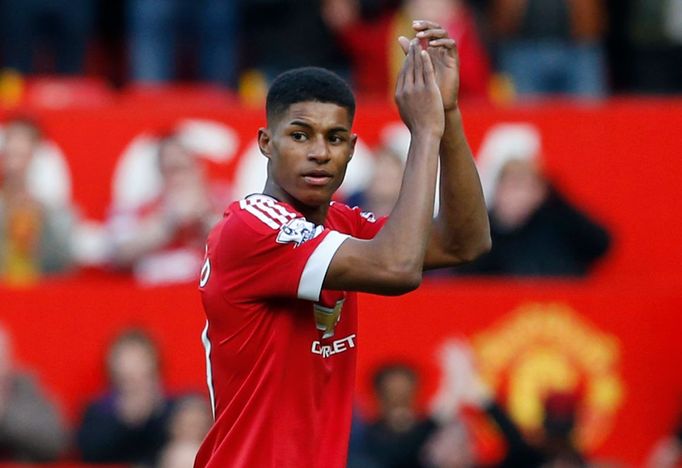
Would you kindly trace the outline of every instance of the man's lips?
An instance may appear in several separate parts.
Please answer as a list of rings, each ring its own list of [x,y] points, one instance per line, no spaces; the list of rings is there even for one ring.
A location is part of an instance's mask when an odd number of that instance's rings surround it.
[[[303,174],[303,177],[306,183],[310,184],[308,185],[321,186],[325,185],[332,179],[332,175],[324,171],[313,171],[308,173]]]

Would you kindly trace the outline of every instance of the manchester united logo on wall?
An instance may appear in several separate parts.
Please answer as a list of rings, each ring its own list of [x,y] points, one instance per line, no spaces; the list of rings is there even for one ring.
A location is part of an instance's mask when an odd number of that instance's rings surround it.
[[[620,356],[619,343],[616,338],[601,331],[588,322],[569,306],[555,303],[545,304],[532,303],[520,306],[490,329],[473,337],[473,345],[479,361],[483,378],[499,393],[506,396],[507,406],[513,418],[523,429],[532,432],[540,428],[544,418],[545,404],[551,395],[570,395],[575,399],[577,411],[577,444],[586,451],[595,450],[610,432],[615,414],[623,399],[623,384],[618,372]]]

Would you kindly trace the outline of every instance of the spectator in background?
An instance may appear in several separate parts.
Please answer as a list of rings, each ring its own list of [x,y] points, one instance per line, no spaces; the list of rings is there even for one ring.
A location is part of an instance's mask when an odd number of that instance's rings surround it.
[[[4,67],[15,69],[24,74],[35,73],[54,73],[72,75],[83,74],[87,46],[90,39],[95,17],[95,0],[0,0],[0,36],[2,44],[2,58]]]
[[[397,200],[401,186],[405,162],[410,141],[409,133],[402,124],[391,124],[382,131],[380,145],[376,152],[372,168],[372,175],[369,180],[371,181],[362,191],[352,194],[347,201],[348,206],[359,206],[365,211],[371,212],[377,217],[390,215]]]
[[[412,35],[411,18],[421,18],[425,20],[437,21],[457,43],[460,65],[460,99],[465,100],[472,98],[486,98],[490,79],[489,59],[481,42],[475,21],[464,0],[403,0],[397,9],[387,7],[371,15],[363,16],[363,10],[367,11],[371,2],[364,0],[325,0],[323,9],[325,21],[338,35],[341,43],[352,59],[354,67],[354,83],[358,92],[381,97],[389,96],[393,92],[395,85],[394,77],[402,64],[404,55],[394,38],[402,35],[408,37]]]
[[[492,0],[491,19],[492,29],[497,42],[498,65],[502,72],[509,74],[518,93],[524,95],[562,93],[593,98],[603,97],[607,92],[606,61],[602,42],[606,26],[606,18],[602,0]]]
[[[443,376],[440,389],[434,400],[434,413],[455,415],[465,406],[472,406],[481,410],[496,424],[505,440],[507,447],[504,458],[494,465],[503,468],[511,468],[522,467],[527,468],[556,467],[575,468],[587,466],[585,458],[575,446],[573,442],[573,432],[575,428],[577,409],[577,401],[573,394],[561,393],[549,393],[545,400],[542,433],[534,435],[532,442],[525,436],[501,405],[496,402],[492,391],[482,380],[476,368],[471,350],[467,343],[457,340],[446,342],[441,351],[441,361]],[[433,440],[430,445],[436,444],[443,441]],[[433,447],[429,447],[429,453],[434,454]]]
[[[197,395],[189,395],[180,400],[175,407],[170,419],[169,428],[170,439],[162,451],[158,468],[188,468],[192,466],[199,448],[213,421],[211,411],[205,397]]]
[[[674,432],[658,441],[653,448],[648,457],[646,465],[647,468],[678,468],[682,463],[682,415],[681,415]]]
[[[280,73],[293,68],[305,66],[317,66],[326,68],[335,72],[342,76],[348,76],[348,61],[335,39],[327,24],[323,21],[321,10],[323,2],[319,0],[249,0],[244,6],[244,44],[244,50],[249,52],[244,55],[245,68],[258,70],[268,83]]]
[[[65,450],[67,441],[67,433],[57,409],[43,393],[34,378],[16,368],[13,360],[11,339],[7,330],[0,323],[0,462],[43,462],[56,460]]]
[[[5,127],[3,144],[0,153],[0,277],[9,283],[22,284],[33,282],[43,275],[65,271],[71,264],[71,252],[70,243],[74,222],[74,218],[70,208],[58,200],[42,200],[36,190],[36,169],[40,164],[38,153],[42,140],[41,130],[35,121],[25,118],[17,118],[8,122]],[[49,177],[59,177],[58,173],[51,173]]]
[[[403,364],[395,364],[382,367],[374,374],[374,389],[379,405],[379,417],[366,428],[364,446],[367,458],[378,466],[385,468],[417,468],[426,465],[423,460],[423,452],[425,444],[436,428],[436,423],[429,418],[420,416],[416,408],[415,400],[418,383],[417,373],[410,367]]]
[[[479,170],[486,201],[488,205],[493,245],[491,251],[471,264],[458,268],[459,273],[522,276],[585,276],[595,262],[607,252],[610,242],[609,235],[605,229],[569,203],[543,174],[540,161],[541,147],[540,135],[533,126],[525,124],[500,124],[489,131],[481,147],[478,159]]]
[[[172,409],[171,401],[165,396],[162,386],[160,371],[160,359],[158,349],[150,337],[142,330],[133,329],[122,332],[115,340],[108,351],[106,359],[107,370],[110,388],[105,395],[88,405],[77,435],[77,442],[84,461],[102,463],[133,463],[152,467],[168,439],[169,422]]]
[[[628,27],[629,36],[633,46],[632,54],[628,58],[631,69],[634,91],[659,93],[682,92],[682,0],[640,0],[632,3]]]
[[[162,192],[156,200],[133,211],[115,213],[109,223],[112,235],[114,264],[122,268],[132,268],[137,279],[144,284],[154,284],[188,282],[197,280],[203,259],[206,237],[211,227],[219,218],[219,211],[213,203],[203,167],[197,157],[188,150],[175,134],[161,139],[158,149],[158,168],[162,177]]]
[[[174,0],[127,0],[127,14],[131,70],[133,80],[137,82],[166,82],[177,78],[179,65],[196,60],[197,75],[200,80],[235,88],[237,82],[239,14],[240,0],[198,0],[194,1]]]

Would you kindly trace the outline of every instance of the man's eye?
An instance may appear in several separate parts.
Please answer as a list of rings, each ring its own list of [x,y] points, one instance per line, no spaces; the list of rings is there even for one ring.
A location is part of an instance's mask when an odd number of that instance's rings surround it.
[[[293,132],[291,135],[294,140],[297,141],[305,141],[307,138],[306,134],[302,132]]]
[[[343,138],[337,135],[333,135],[329,137],[329,141],[334,144],[337,144],[343,142],[344,140]]]

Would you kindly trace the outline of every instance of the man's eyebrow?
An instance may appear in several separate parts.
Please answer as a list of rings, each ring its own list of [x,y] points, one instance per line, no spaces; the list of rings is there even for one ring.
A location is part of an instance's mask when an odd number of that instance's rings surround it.
[[[289,125],[293,125],[302,127],[310,129],[314,128],[310,124],[304,121],[298,120],[294,120],[289,122]]]
[[[302,127],[312,130],[313,126],[309,123],[299,120],[293,120],[289,122],[289,126],[290,125]],[[329,133],[344,132],[349,133],[350,129],[346,127],[342,126],[337,126],[339,127],[334,127],[328,130]]]

